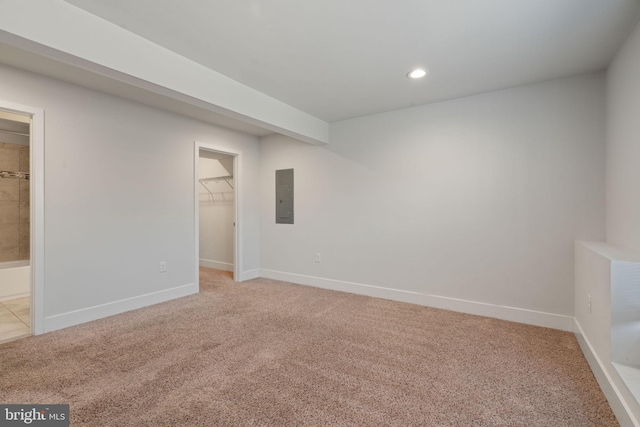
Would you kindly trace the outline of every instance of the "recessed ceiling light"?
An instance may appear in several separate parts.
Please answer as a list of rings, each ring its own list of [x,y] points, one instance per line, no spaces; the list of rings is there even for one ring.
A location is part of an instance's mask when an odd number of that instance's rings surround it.
[[[407,74],[407,78],[408,77],[412,79],[418,79],[422,78],[426,76],[427,72],[425,69],[415,69],[413,70]]]

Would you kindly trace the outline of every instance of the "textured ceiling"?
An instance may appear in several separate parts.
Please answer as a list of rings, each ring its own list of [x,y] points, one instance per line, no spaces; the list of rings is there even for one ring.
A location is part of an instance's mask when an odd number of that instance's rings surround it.
[[[244,84],[329,122],[536,82],[605,68],[639,18],[640,2],[636,0],[329,0],[316,1],[286,0],[191,0],[187,2],[172,0],[65,0],[71,3]],[[416,66],[427,67],[431,73],[424,81],[410,81],[404,75]]]

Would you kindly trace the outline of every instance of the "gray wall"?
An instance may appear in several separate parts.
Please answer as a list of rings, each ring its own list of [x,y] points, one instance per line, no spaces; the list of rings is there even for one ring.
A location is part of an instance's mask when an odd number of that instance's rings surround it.
[[[607,165],[607,242],[636,253],[640,254],[640,92],[640,23],[620,50],[609,68],[607,78],[607,147],[606,151]]]
[[[392,297],[397,290],[409,300],[431,295],[568,316],[573,316],[573,242],[577,239],[602,240],[604,236],[604,187],[605,91],[603,74],[579,76],[334,123],[331,128],[331,145],[317,148],[280,136],[264,137],[261,143],[261,272],[311,284],[324,282],[338,289],[361,283],[363,294],[375,289],[376,295]],[[296,225],[274,224],[274,170],[294,167]],[[315,262],[315,253],[322,253],[322,263]]]
[[[241,220],[243,228],[244,269],[255,270],[259,263],[258,243],[257,174],[260,148],[257,138],[213,126],[115,97],[0,65],[0,96],[3,100],[45,109],[45,318],[125,300],[194,283],[196,261],[194,257],[194,140],[242,151],[245,170],[242,198],[245,215]],[[168,273],[159,274],[160,261],[167,261]]]

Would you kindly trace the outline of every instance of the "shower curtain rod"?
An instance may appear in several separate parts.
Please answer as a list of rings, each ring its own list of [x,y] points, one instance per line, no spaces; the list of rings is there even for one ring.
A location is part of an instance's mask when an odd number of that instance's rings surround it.
[[[4,171],[0,171],[0,178],[17,179],[25,179],[29,180],[30,176],[30,173],[26,172],[16,172]]]

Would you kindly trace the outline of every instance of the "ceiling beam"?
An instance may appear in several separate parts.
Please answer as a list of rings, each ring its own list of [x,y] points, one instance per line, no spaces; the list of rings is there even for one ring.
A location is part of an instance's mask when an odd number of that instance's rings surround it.
[[[281,134],[309,143],[319,145],[329,143],[329,124],[323,121],[149,41],[122,28],[61,0],[3,0],[2,5],[3,12],[0,16],[0,42],[39,55],[70,65],[84,71],[89,71],[186,103]]]

